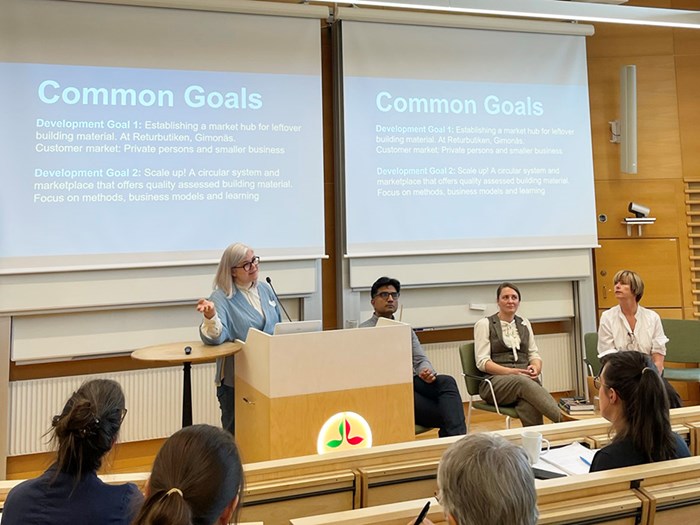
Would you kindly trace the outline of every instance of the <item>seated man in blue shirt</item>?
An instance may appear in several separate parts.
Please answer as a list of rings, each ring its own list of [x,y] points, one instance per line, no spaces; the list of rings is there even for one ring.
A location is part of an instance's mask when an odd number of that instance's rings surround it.
[[[415,333],[411,330],[412,340],[412,345],[414,397],[414,411],[416,424],[427,427],[439,428],[439,436],[465,435],[466,429],[462,400],[455,381],[453,377],[448,375],[438,375],[426,355]],[[387,277],[381,277],[373,285],[371,289],[371,302],[374,308],[374,315],[359,326],[364,327],[371,327],[376,326],[378,319],[382,317],[393,319],[399,303],[400,289],[400,281]]]

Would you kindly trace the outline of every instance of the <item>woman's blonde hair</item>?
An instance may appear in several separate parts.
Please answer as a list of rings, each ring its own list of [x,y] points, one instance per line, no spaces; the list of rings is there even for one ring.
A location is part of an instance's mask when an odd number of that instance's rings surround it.
[[[629,285],[631,291],[635,296],[636,302],[639,302],[643,296],[644,290],[644,283],[640,275],[633,271],[629,270],[620,270],[615,275],[613,279],[613,283],[616,284],[619,282]]]
[[[224,251],[221,257],[213,283],[214,289],[221,289],[230,299],[235,293],[235,288],[232,273],[233,268],[240,265],[245,262],[248,251],[252,250],[250,247],[242,243],[235,243],[228,246]]]

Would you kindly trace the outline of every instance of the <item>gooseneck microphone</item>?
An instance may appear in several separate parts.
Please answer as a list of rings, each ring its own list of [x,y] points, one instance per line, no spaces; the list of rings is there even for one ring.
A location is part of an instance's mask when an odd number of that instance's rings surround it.
[[[278,303],[281,307],[289,321],[292,322],[292,320],[286,309],[280,299],[272,284],[272,281],[270,277],[268,277],[270,276],[266,277],[266,281],[271,288],[276,299]]]

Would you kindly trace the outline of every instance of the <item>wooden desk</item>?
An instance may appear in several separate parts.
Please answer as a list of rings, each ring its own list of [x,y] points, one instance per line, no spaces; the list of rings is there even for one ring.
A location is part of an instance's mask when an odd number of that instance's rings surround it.
[[[192,425],[191,364],[212,361],[217,358],[232,355],[240,351],[242,347],[241,343],[228,342],[217,346],[207,345],[200,341],[191,341],[152,346],[133,351],[131,355],[133,359],[144,361],[161,362],[183,364],[183,393],[182,426],[184,427]],[[190,351],[186,352],[189,347]]]

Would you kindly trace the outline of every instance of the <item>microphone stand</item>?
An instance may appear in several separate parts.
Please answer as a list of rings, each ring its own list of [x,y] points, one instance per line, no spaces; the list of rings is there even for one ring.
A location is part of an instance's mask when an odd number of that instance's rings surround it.
[[[266,277],[266,281],[271,288],[276,298],[278,303],[281,307],[289,321],[289,322],[293,322],[291,318],[275,290],[274,286],[272,285],[272,281],[270,277]]]

